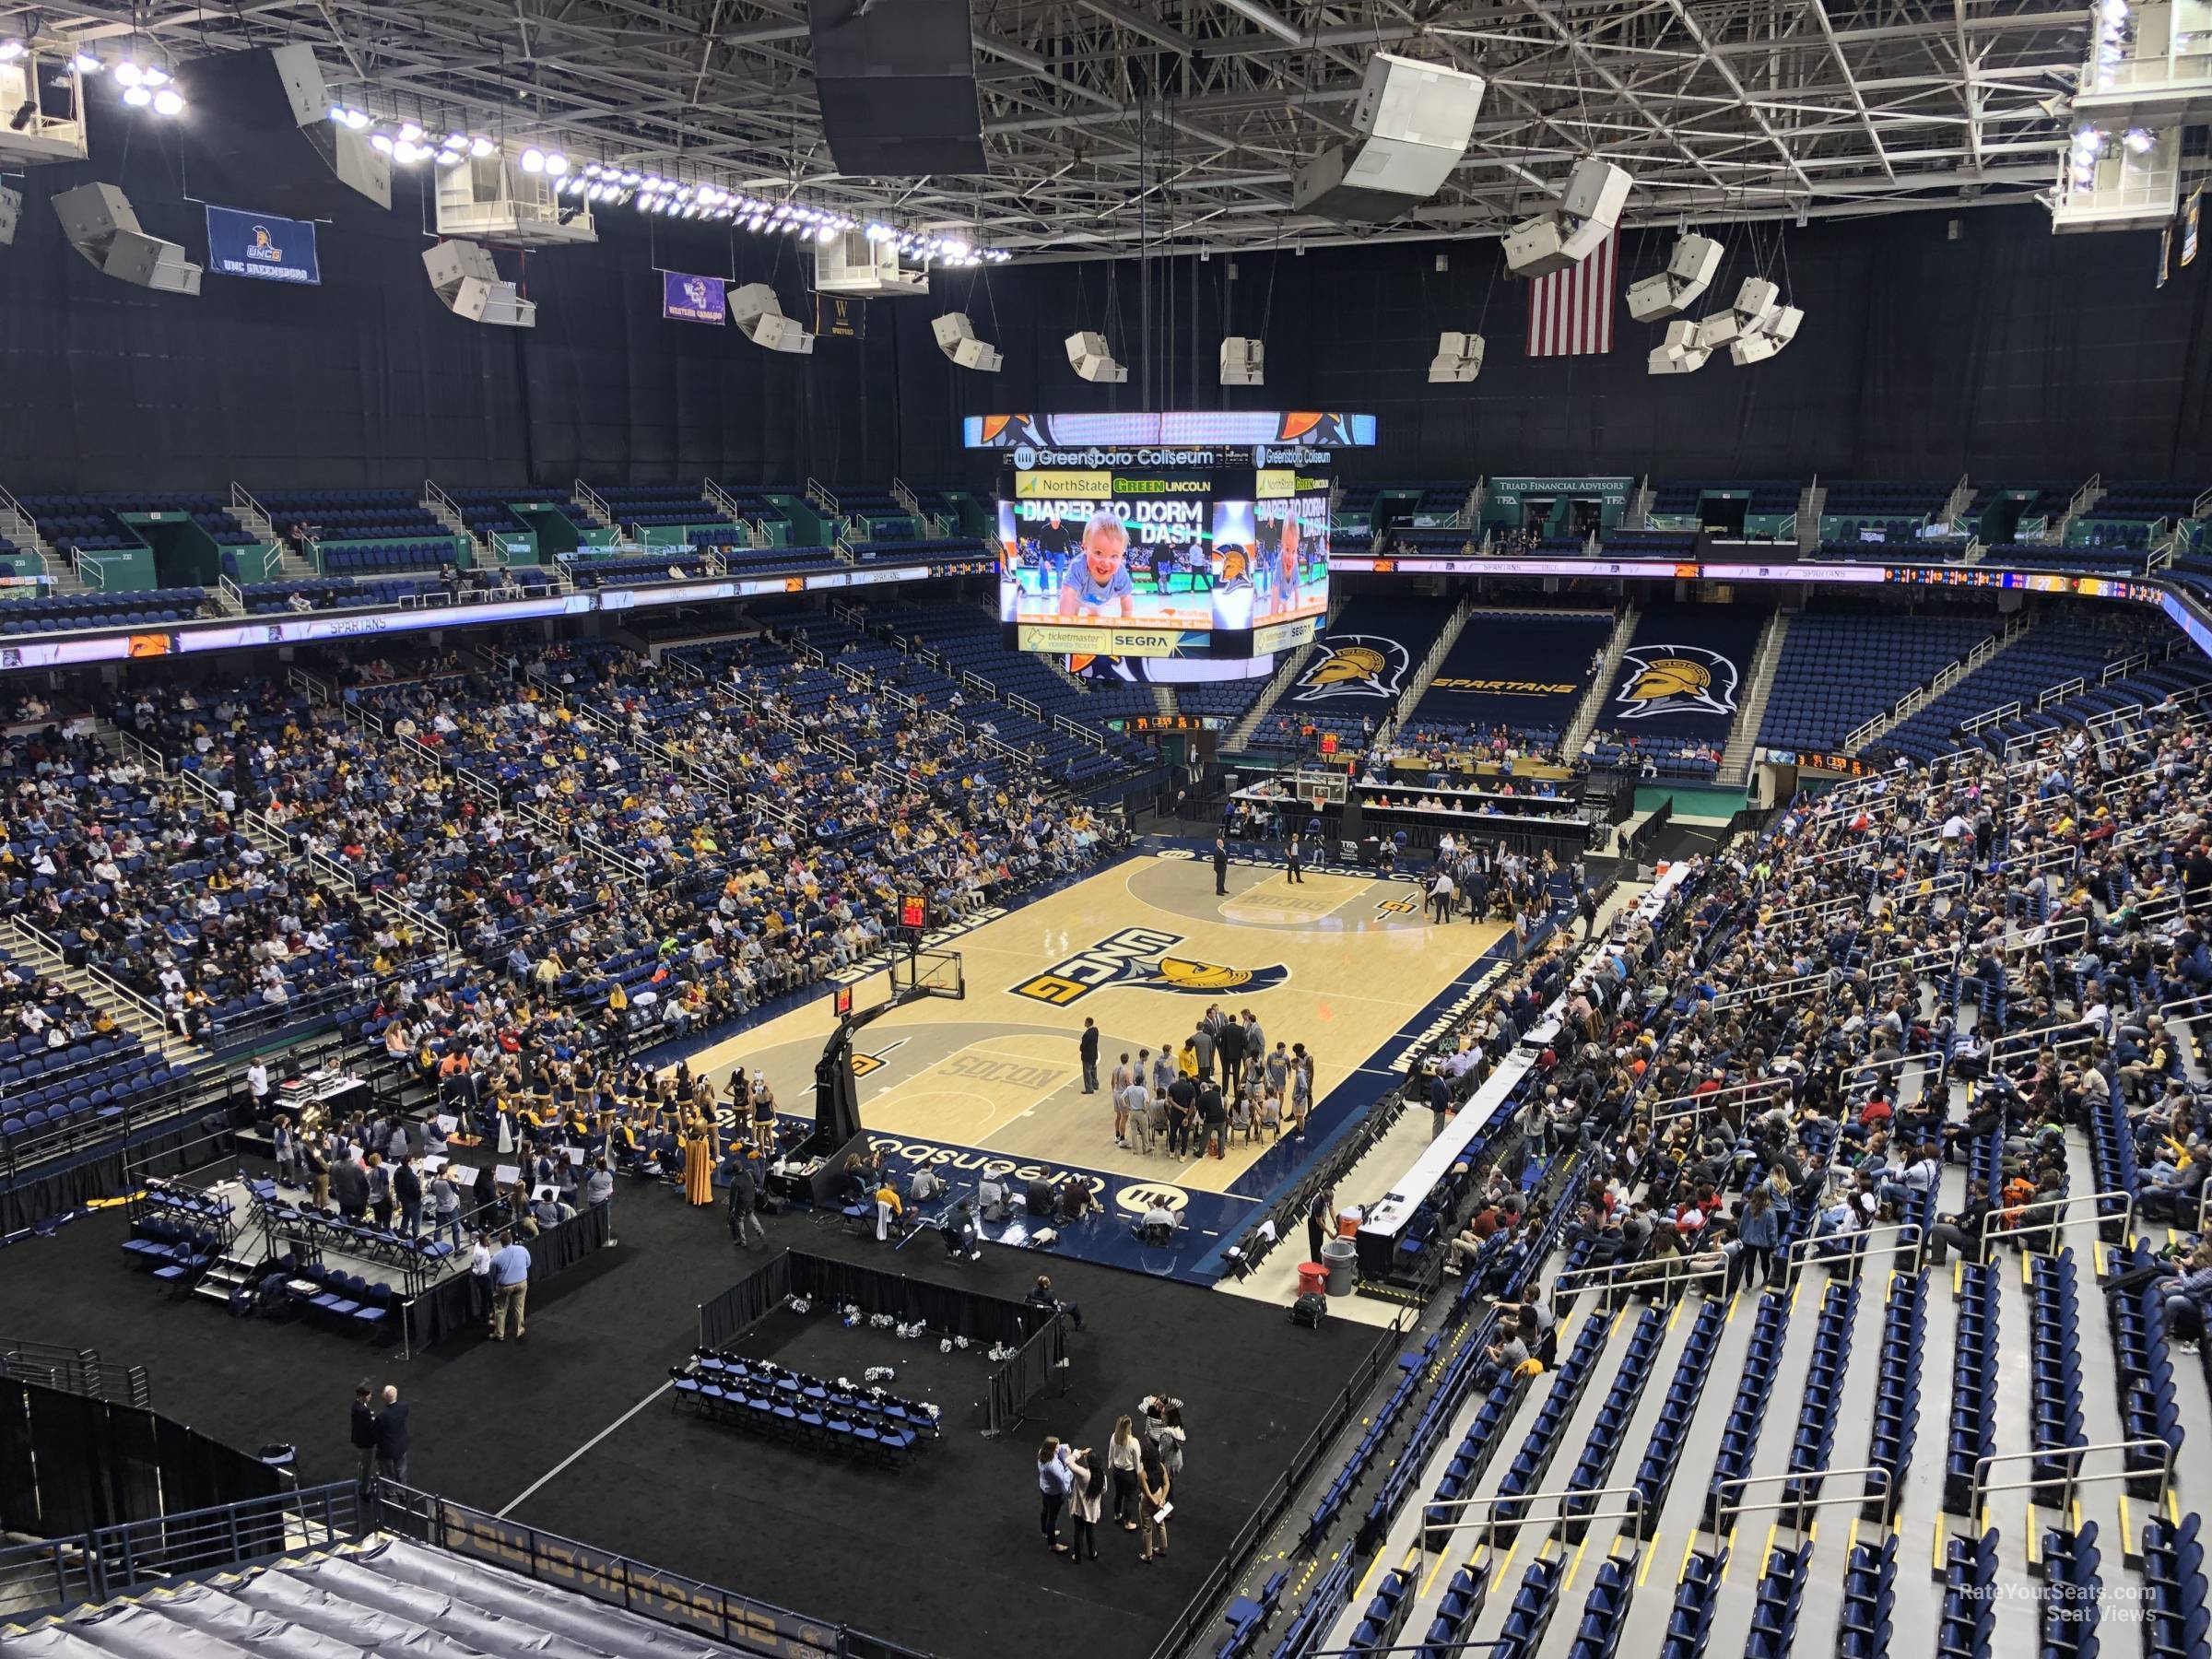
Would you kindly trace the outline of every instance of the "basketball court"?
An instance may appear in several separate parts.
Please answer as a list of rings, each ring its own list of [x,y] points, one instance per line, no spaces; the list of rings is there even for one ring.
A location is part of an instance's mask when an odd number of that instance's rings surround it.
[[[1209,856],[1195,846],[1171,846],[1132,855],[1106,871],[1006,912],[986,911],[933,935],[912,972],[939,993],[887,1012],[853,1034],[853,1065],[863,1123],[892,1162],[938,1164],[957,1188],[990,1171],[1056,1181],[1070,1172],[1092,1178],[1112,1225],[1091,1250],[1064,1237],[1063,1250],[1117,1260],[1126,1223],[1158,1199],[1183,1217],[1187,1236],[1171,1262],[1147,1268],[1196,1277],[1215,1241],[1324,1149],[1333,1132],[1403,1077],[1392,1064],[1417,1031],[1504,966],[1500,924],[1426,921],[1418,885],[1359,871],[1311,869],[1294,885],[1279,864],[1233,861],[1218,896]],[[1119,1057],[1181,1044],[1210,1005],[1257,1015],[1268,1046],[1303,1042],[1316,1061],[1315,1107],[1304,1139],[1233,1138],[1218,1159],[1117,1147],[1107,1083]],[[811,1113],[816,1065],[837,1022],[831,993],[690,1058],[720,1085],[736,1065],[763,1074],[784,1113]],[[1084,1093],[1078,1043],[1087,1017],[1100,1029],[1100,1090]],[[879,971],[853,982],[853,1009],[863,1012],[893,997],[892,974]]]

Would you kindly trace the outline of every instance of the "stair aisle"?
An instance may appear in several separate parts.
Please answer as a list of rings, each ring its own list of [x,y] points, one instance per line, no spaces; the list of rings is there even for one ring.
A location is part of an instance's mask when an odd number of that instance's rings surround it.
[[[1418,1565],[1422,1575],[1408,1630],[1426,1632],[1448,1594],[1457,1569],[1483,1560],[1490,1576],[1489,1603],[1509,1603],[1512,1554],[1502,1545],[1493,1552],[1481,1544],[1486,1530],[1472,1526],[1445,1535],[1441,1552],[1430,1551]],[[1490,1438],[1487,1463],[1478,1480],[1460,1496],[1470,1500],[1497,1497],[1517,1453],[1541,1417],[1558,1373],[1548,1372],[1531,1381],[1500,1429]],[[1559,1328],[1559,1348],[1563,1361],[1589,1326],[1597,1298],[1590,1292],[1579,1300]],[[1382,1557],[1394,1564],[1418,1542],[1416,1533],[1408,1531],[1401,1540],[1396,1528]],[[1487,1518],[1492,1512],[1488,1505],[1475,1505],[1446,1512],[1452,1522]],[[1471,1414],[1444,1442],[1446,1455],[1458,1445]],[[1407,1505],[1407,1515],[1418,1524],[1425,1506],[1418,1502]],[[1430,1478],[1421,1497],[1426,1500],[1433,1494],[1437,1482]],[[1477,1390],[1473,1399],[1477,1407],[1485,1395]]]
[[[2032,1411],[2030,1320],[2020,1257],[2000,1251],[1994,1253],[1998,1312],[1994,1409],[1992,1413],[1994,1454],[2002,1457],[2030,1451]],[[1995,1494],[1979,1516],[1951,1523],[1952,1535],[1971,1537],[1992,1527],[1999,1533],[1999,1573],[2018,1578],[2027,1574],[2028,1507],[2022,1491]],[[1999,1596],[1994,1602],[1993,1652],[2001,1655],[2036,1652],[2041,1648],[2034,1607],[2018,1597]],[[1993,1481],[2025,1480],[2030,1465],[2023,1459],[1996,1465]]]
[[[1753,1477],[1781,1476],[1788,1471],[1797,1416],[1811,1367],[1819,1321],[1817,1316],[1824,1288],[1824,1274],[1815,1270],[1801,1273],[1790,1298],[1791,1309],[1750,1467]],[[1746,1651],[1759,1581],[1766,1567],[1766,1546],[1774,1528],[1774,1512],[1757,1511],[1737,1519],[1724,1534],[1732,1556],[1716,1594],[1710,1653],[1734,1655]],[[1766,1479],[1745,1490],[1737,1501],[1759,1505],[1780,1501],[1783,1483]]]
[[[1952,1288],[1959,1265],[1955,1255],[1947,1267],[1928,1272],[1924,1311],[1920,1413],[1914,1453],[1907,1464],[1893,1525],[1900,1565],[1895,1582],[1897,1603],[1894,1618],[1899,1630],[1914,1633],[1934,1630],[1941,1597],[1925,1567],[1935,1559],[1936,1530],[1944,1522],[1942,1502],[1952,1366],[1957,1336],[1957,1302]],[[1878,1538],[1878,1534],[1862,1524],[1860,1540]],[[1947,1199],[1938,1207],[1947,1213],[1951,1206]]]
[[[1824,1465],[1833,1470],[1867,1466],[1871,1418],[1883,1365],[1885,1327],[1893,1276],[1887,1254],[1870,1257],[1864,1263],[1845,1367],[1834,1394],[1832,1437]],[[1807,1633],[1837,1629],[1852,1546],[1860,1539],[1878,1540],[1885,1529],[1880,1520],[1867,1520],[1875,1507],[1839,1500],[1875,1490],[1877,1477],[1852,1474],[1832,1476],[1822,1482],[1821,1497],[1830,1500],[1815,1512],[1807,1574],[1802,1593],[1802,1623]],[[1915,1437],[1914,1457],[1921,1448]]]
[[[1576,1651],[1589,1596],[1599,1593],[1598,1581],[1607,1559],[1617,1551],[1628,1559],[1623,1598],[1635,1593],[1646,1547],[1636,1538],[1634,1526],[1616,1517],[1589,1520],[1560,1588],[1576,1618],[1556,1620],[1540,1652],[1547,1659],[1602,1659],[1602,1655]],[[1663,1318],[1660,1340],[1633,1406],[1622,1423],[1609,1467],[1597,1485],[1619,1488],[1630,1484],[1665,1399],[1668,1382],[1677,1374],[1704,1298],[1683,1298]],[[1618,1511],[1627,1506],[1627,1494],[1612,1492],[1594,1504],[1598,1511]],[[1570,1432],[1569,1451],[1576,1452],[1580,1444]]]

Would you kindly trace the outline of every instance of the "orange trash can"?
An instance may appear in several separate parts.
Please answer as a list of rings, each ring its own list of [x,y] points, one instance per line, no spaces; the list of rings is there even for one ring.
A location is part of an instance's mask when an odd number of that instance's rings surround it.
[[[1327,1295],[1329,1268],[1322,1263],[1309,1262],[1300,1265],[1298,1270],[1300,1295]]]

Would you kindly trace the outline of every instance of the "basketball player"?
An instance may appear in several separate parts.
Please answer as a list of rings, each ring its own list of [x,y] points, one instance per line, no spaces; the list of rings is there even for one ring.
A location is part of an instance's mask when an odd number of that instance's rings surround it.
[[[1100,618],[1114,614],[1125,619],[1134,615],[1134,582],[1126,567],[1127,528],[1112,512],[1102,510],[1095,513],[1082,534],[1082,557],[1072,568],[1061,585],[1058,613],[1061,618]]]

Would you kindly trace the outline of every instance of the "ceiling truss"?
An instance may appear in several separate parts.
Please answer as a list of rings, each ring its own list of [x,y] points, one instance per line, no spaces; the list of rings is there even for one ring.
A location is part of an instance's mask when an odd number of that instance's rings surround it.
[[[2030,199],[2052,184],[2067,134],[2045,101],[2070,88],[2084,52],[2090,9],[2036,0],[1539,0],[1494,6],[1433,0],[973,0],[974,57],[990,172],[980,178],[858,179],[837,175],[821,132],[803,0],[68,0],[26,8],[0,0],[0,30],[80,40],[140,35],[176,58],[305,41],[316,45],[336,96],[384,115],[562,147],[570,154],[970,238],[1033,259],[1489,236],[1540,207],[1580,157],[1605,156],[1635,177],[1627,222],[1655,226],[1899,212]],[[1366,59],[1377,49],[1455,65],[1489,82],[1473,142],[1449,184],[1422,208],[1386,227],[1349,227],[1290,212],[1290,181],[1299,165],[1344,137]]]

